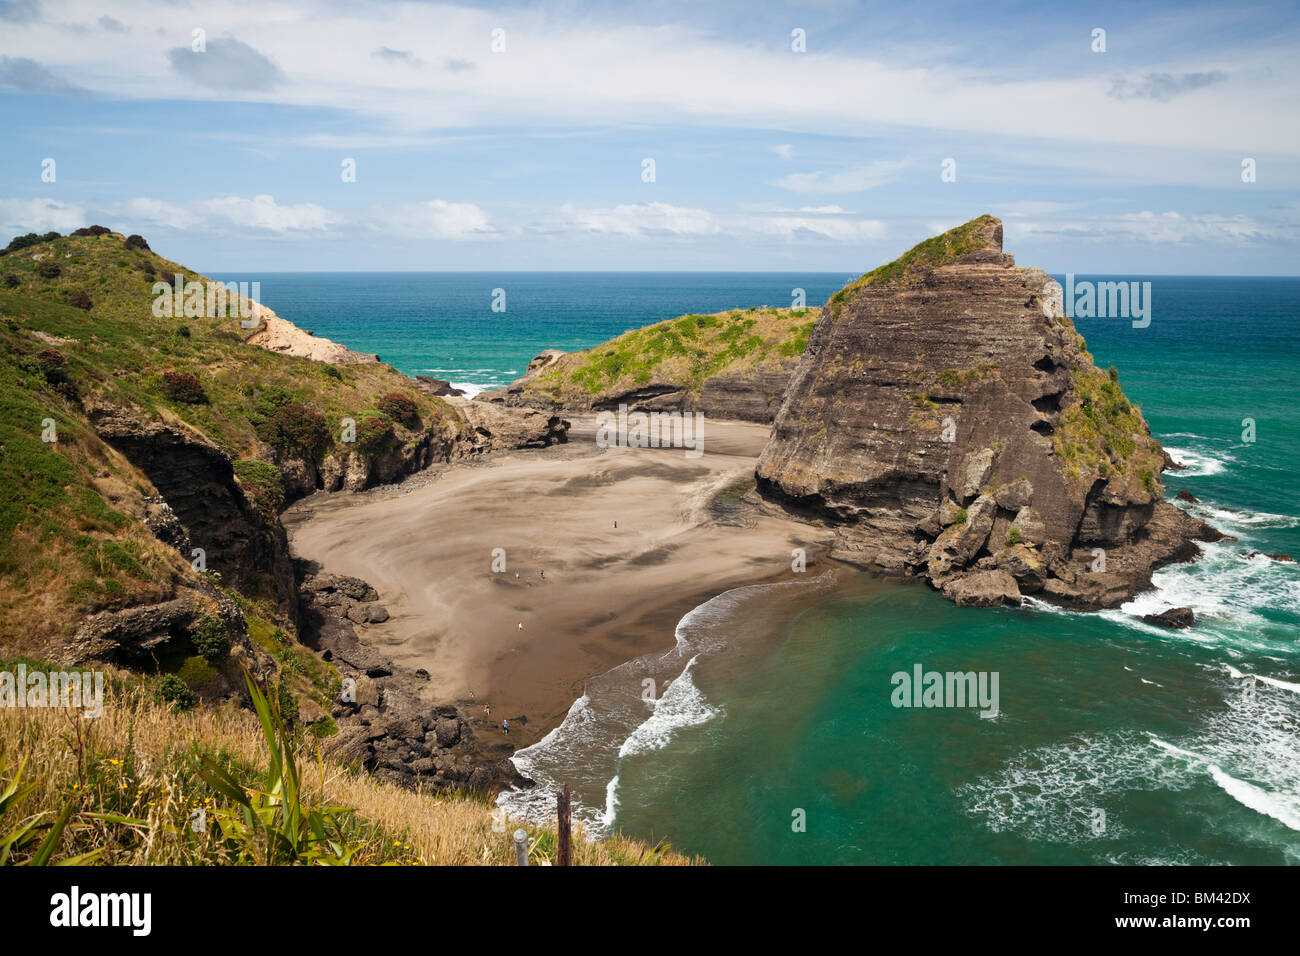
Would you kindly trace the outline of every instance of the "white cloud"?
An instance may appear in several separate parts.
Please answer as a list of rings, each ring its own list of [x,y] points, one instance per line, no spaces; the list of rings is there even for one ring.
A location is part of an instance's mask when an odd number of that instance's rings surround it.
[[[68,231],[88,225],[86,211],[81,207],[46,198],[28,199],[0,199],[0,226],[12,234],[24,234],[28,232]]]
[[[475,204],[451,202],[437,199],[426,202],[409,204],[379,212],[374,216],[373,225],[410,238],[442,239],[459,240],[487,237],[496,233],[486,212]]]
[[[765,49],[745,37],[723,38],[705,27],[608,22],[613,15],[568,14],[540,3],[509,7],[508,13],[451,4],[353,2],[204,0],[203,19],[255,51],[277,71],[237,89],[196,86],[171,70],[166,51],[189,41],[170,3],[141,0],[115,15],[131,30],[105,42],[101,30],[76,31],[37,18],[6,24],[0,54],[28,57],[75,85],[121,99],[241,99],[338,110],[379,119],[398,132],[476,126],[488,115],[498,126],[553,127],[561,123],[668,123],[776,129],[797,133],[857,135],[874,128],[929,129],[1072,143],[1141,144],[1169,151],[1216,150],[1232,143],[1261,154],[1300,155],[1300,102],[1294,95],[1298,71],[1293,42],[1282,30],[1275,45],[1217,46],[1214,63],[1145,62],[1150,72],[1174,77],[1208,71],[1228,79],[1164,101],[1146,95],[1119,100],[1110,95],[1110,76],[1063,64],[1054,76],[995,57],[937,62],[934,57],[884,60],[872,51],[793,56],[780,44]],[[62,0],[60,21],[93,23],[103,12],[96,0]],[[382,48],[407,51],[425,66],[398,69],[372,52]],[[507,53],[489,53],[490,30],[507,29]],[[476,64],[474,69],[442,68],[450,62]]]
[[[199,201],[195,205],[201,214],[223,220],[236,226],[279,233],[294,231],[321,231],[342,222],[342,217],[314,203],[304,203],[284,206],[277,204],[272,196],[263,194],[249,199],[235,196]]]
[[[771,147],[771,150],[782,159],[787,161],[792,159],[794,155],[795,149],[792,144],[779,144]]]
[[[796,192],[823,193],[855,192],[869,190],[894,181],[897,173],[907,165],[903,162],[882,160],[856,167],[830,172],[819,171],[811,173],[788,174],[773,185]]]
[[[1185,216],[1175,211],[1157,212],[1146,210],[1103,217],[1074,218],[1056,217],[1050,220],[1016,220],[1005,223],[1008,243],[1031,239],[1102,243],[1129,241],[1153,244],[1174,244],[1196,242],[1239,244],[1278,240],[1295,241],[1300,231],[1292,222],[1267,222],[1245,215],[1224,216],[1212,214]]]
[[[566,203],[561,209],[562,220],[571,228],[583,231],[630,236],[664,235],[691,236],[705,235],[719,232],[721,227],[716,217],[706,210],[674,206],[661,202],[624,204],[604,209],[580,209]]]
[[[122,218],[133,224],[148,224],[165,228],[186,229],[198,227],[215,231],[224,231],[223,227],[232,227],[257,233],[274,233],[279,234],[321,232],[343,223],[342,216],[313,203],[279,205],[272,196],[263,194],[248,198],[233,196],[183,202],[171,202],[145,197],[136,197],[108,207],[107,215],[112,218]]]

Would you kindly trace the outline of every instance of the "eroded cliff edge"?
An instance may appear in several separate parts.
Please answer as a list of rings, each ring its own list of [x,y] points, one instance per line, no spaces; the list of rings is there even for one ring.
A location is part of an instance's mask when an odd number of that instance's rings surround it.
[[[1018,267],[1002,249],[1002,223],[987,215],[927,241],[842,290],[822,308],[755,472],[760,493],[783,504],[818,514],[838,526],[836,555],[861,565],[924,578],[958,604],[984,605],[1018,602],[1023,593],[1079,608],[1112,607],[1148,587],[1154,568],[1197,555],[1196,539],[1215,540],[1219,533],[1164,500],[1160,474],[1167,459],[1139,411],[1121,391],[1116,372],[1099,370],[1064,310],[1060,286],[1039,269]]]

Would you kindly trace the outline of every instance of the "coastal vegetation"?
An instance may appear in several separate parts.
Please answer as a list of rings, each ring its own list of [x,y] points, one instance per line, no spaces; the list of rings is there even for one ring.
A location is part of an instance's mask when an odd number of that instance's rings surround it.
[[[235,474],[263,515],[272,520],[287,500],[275,456],[297,455],[315,459],[342,445],[343,419],[353,418],[366,453],[396,436],[377,406],[395,409],[403,422],[426,423],[448,435],[460,426],[442,399],[416,392],[405,377],[379,362],[335,367],[246,345],[238,322],[225,317],[157,318],[150,312],[154,277],[196,274],[151,252],[143,240],[131,243],[101,227],[79,235],[19,237],[3,258],[4,268],[15,281],[0,289],[0,631],[0,645],[36,652],[87,614],[157,600],[192,569],[136,519],[151,491],[147,479],[99,436],[86,417],[92,404],[128,409],[142,419],[178,424],[209,440],[236,461]],[[67,303],[70,291],[88,288],[94,301],[89,311]],[[58,277],[43,276],[39,267],[61,262]]]
[[[52,708],[0,709],[0,864],[200,865],[253,863],[262,864],[516,865],[511,835],[517,827],[527,830],[532,865],[554,862],[557,843],[555,828],[511,820],[504,826],[485,795],[412,792],[373,779],[361,769],[329,759],[311,737],[289,727],[276,690],[249,683],[253,712],[232,705],[193,707],[191,701],[169,701],[167,689],[153,688],[137,674],[112,670],[102,717],[91,719]],[[682,865],[696,862],[661,846],[620,837],[601,841],[573,840],[574,865]],[[51,669],[57,665],[27,659],[29,668]],[[0,660],[0,669],[14,670],[18,660]]]
[[[1109,479],[1117,477],[1134,488],[1141,487],[1152,499],[1159,499],[1160,491],[1157,477],[1163,465],[1162,454],[1147,439],[1147,429],[1139,409],[1130,402],[1119,386],[1117,376],[1090,366],[1073,370],[1075,400],[1063,409],[1052,435],[1053,452],[1063,463],[1065,474],[1076,487],[1087,488],[1097,477]]]
[[[630,331],[592,349],[564,355],[526,387],[528,391],[543,394],[558,402],[591,400],[594,395],[615,394],[649,386],[673,387],[698,397],[706,379],[718,375],[736,375],[795,361],[803,354],[817,314],[810,309],[751,308],[705,315],[691,314]]]
[[[838,318],[840,311],[862,288],[895,284],[905,284],[910,278],[952,262],[959,257],[991,246],[986,238],[986,227],[998,221],[992,216],[986,214],[918,244],[898,258],[867,273],[834,294],[829,301],[833,317]]]

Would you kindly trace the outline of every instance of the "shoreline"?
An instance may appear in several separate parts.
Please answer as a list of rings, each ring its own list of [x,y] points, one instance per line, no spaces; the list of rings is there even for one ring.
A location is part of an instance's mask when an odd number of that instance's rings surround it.
[[[806,549],[808,577],[826,570],[832,531],[764,505],[750,490],[754,465],[769,432],[766,425],[710,419],[705,455],[686,459],[682,449],[596,447],[594,418],[575,421],[570,443],[546,449],[505,452],[420,473],[401,485],[379,487],[357,495],[314,494],[284,512],[292,553],[335,573],[361,577],[377,589],[390,620],[358,628],[361,639],[404,667],[427,670],[426,702],[460,705],[484,743],[529,747],[560,724],[590,679],[646,654],[672,649],[677,625],[691,610],[733,587],[793,580],[791,549]]]

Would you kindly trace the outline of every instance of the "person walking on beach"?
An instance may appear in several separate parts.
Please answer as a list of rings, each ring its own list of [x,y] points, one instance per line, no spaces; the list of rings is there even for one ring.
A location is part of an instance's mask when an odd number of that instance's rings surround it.
[[[509,730],[509,725],[508,720],[503,720],[503,727],[504,731],[508,736]]]
[[[484,710],[485,716],[490,717],[491,713],[489,704],[484,703]]]

